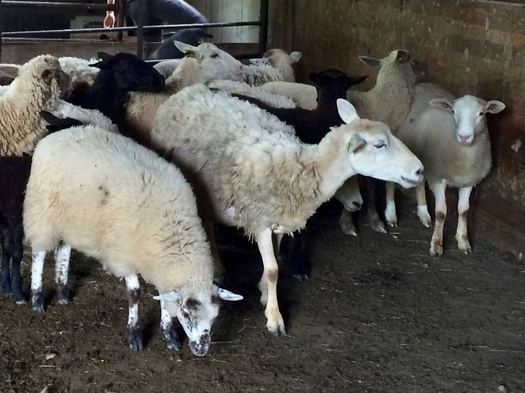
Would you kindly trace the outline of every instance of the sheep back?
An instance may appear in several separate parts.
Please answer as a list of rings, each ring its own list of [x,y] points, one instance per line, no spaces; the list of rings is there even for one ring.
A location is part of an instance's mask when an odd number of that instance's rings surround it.
[[[244,229],[248,236],[252,236],[271,226],[280,225],[286,233],[304,227],[307,218],[317,209],[317,194],[320,181],[313,163],[302,159],[303,155],[315,147],[301,144],[293,134],[293,129],[259,108],[221,92],[213,93],[203,85],[193,85],[172,96],[159,108],[152,134],[152,140],[158,147],[171,152],[173,159],[193,181],[205,185],[206,197],[210,199],[217,216],[223,219],[227,210],[235,212],[227,223]]]
[[[138,273],[147,281],[155,285],[160,292],[173,290],[188,285],[207,287],[212,281],[211,253],[197,213],[196,202],[190,187],[176,167],[125,137],[91,126],[72,128],[52,134],[42,140],[36,148],[24,205],[24,222],[27,238],[34,250],[51,250],[59,241],[63,241],[87,255],[101,260],[107,270],[120,277]]]

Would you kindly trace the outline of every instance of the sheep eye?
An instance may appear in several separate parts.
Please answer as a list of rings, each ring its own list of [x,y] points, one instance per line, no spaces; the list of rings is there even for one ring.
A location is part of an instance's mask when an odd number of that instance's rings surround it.
[[[218,58],[219,56],[219,54],[218,53],[214,53],[209,57],[214,58]]]
[[[478,116],[483,116],[484,114],[484,112],[479,112]]]
[[[386,144],[384,143],[380,143],[373,146],[376,147],[374,148],[381,149],[386,147]]]

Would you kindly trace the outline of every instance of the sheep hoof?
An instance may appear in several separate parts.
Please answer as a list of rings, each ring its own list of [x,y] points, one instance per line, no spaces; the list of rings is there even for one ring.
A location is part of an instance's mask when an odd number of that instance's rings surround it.
[[[384,233],[384,234],[388,233],[383,223],[380,219],[375,219],[370,222],[370,223],[372,230],[379,233]]]
[[[466,255],[472,252],[472,248],[471,248],[470,244],[466,235],[456,235],[456,239],[458,243],[458,247],[460,251],[461,251]]]
[[[459,250],[463,252],[466,256],[467,255],[472,252],[472,250],[471,246],[467,243],[467,245],[460,245],[458,246]]]
[[[387,221],[388,226],[392,227],[393,228],[398,227],[398,225],[397,218],[392,220]]]
[[[344,234],[357,237],[357,232],[356,228],[353,224],[347,225],[343,223],[341,223],[341,229]]]
[[[431,243],[430,254],[432,256],[437,256],[439,257],[443,255],[443,247],[441,243],[437,242],[433,242]]]
[[[66,305],[70,303],[69,298],[68,290],[67,287],[63,286],[59,286],[57,289],[57,303],[61,305]]]
[[[166,348],[171,351],[179,351],[183,348],[177,334],[176,330],[172,327],[165,329],[164,331],[163,329],[163,334],[165,342]]]
[[[429,228],[431,224],[431,218],[426,208],[423,210],[418,207],[418,211],[417,214],[423,226]]]
[[[142,335],[140,329],[137,327],[128,327],[128,341],[129,347],[132,351],[136,351],[139,352],[143,350]]]
[[[297,274],[293,274],[293,277],[300,282],[303,282],[309,280],[309,278],[310,278],[308,273],[295,273]]]
[[[40,313],[44,313],[44,302],[43,295],[41,291],[37,291],[32,293],[32,307],[33,311]]]
[[[272,309],[265,312],[268,319],[266,326],[269,332],[276,336],[286,335],[283,319],[278,309]]]

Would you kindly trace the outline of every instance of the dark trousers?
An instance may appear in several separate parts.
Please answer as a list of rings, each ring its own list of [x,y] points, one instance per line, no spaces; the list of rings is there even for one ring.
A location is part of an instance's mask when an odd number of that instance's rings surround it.
[[[158,25],[163,23],[170,24],[208,23],[206,17],[193,7],[184,1],[180,0],[147,0],[147,7],[140,7],[141,0],[130,0],[128,6],[128,13],[137,26],[141,17],[144,25]],[[161,31],[145,30],[143,36],[149,40],[161,41]]]

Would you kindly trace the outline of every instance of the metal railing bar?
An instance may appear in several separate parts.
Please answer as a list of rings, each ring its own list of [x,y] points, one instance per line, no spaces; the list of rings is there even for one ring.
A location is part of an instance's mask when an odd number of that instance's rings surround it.
[[[9,0],[5,0],[1,2],[1,8],[27,8],[31,7],[46,8],[53,8],[86,10],[89,11],[95,10],[114,11],[118,11],[117,4],[88,3],[70,2],[55,2],[33,1]]]
[[[3,37],[12,37],[37,34],[60,33],[73,33],[78,34],[99,32],[104,33],[124,31],[134,31],[138,30],[138,26],[127,26],[123,27],[106,28],[70,29],[39,30],[29,31],[21,31],[3,32],[1,33]],[[151,25],[143,26],[144,30],[171,29],[175,30],[187,28],[204,27],[225,27],[248,26],[260,26],[260,21],[247,21],[245,22],[213,23],[184,24],[162,25]]]

